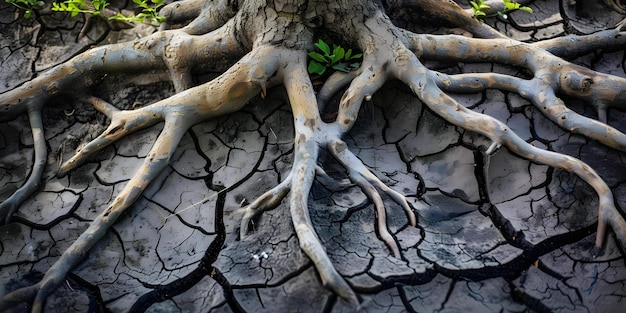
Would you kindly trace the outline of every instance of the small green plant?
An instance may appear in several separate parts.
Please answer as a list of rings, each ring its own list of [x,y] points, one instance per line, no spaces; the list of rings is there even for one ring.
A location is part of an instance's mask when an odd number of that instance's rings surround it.
[[[309,52],[308,55],[311,59],[308,66],[308,72],[311,74],[323,75],[329,67],[338,71],[347,72],[351,71],[359,67],[361,63],[359,60],[362,56],[361,52],[354,55],[352,49],[345,50],[341,46],[333,45],[332,51],[327,43],[321,39],[314,45],[322,52]]]
[[[482,21],[486,18],[498,16],[504,19],[508,18],[507,14],[514,11],[518,10],[527,12],[532,14],[532,8],[525,6],[523,6],[518,3],[511,0],[503,0],[505,7],[504,9],[493,14],[488,14],[485,12],[491,8],[489,5],[485,4],[485,0],[477,0],[475,1],[470,1],[474,15],[477,20]]]
[[[60,12],[69,12],[71,17],[75,17],[80,13],[88,14],[96,16],[104,15],[104,9],[110,4],[105,0],[94,0],[90,1],[86,0],[67,0],[63,2],[52,2],[52,10]]]
[[[166,18],[158,14],[157,9],[164,5],[164,0],[133,0],[133,2],[139,6],[143,10],[136,15],[126,16],[120,13],[110,18],[111,19],[125,21],[142,23],[154,25],[158,25],[164,22]]]
[[[157,9],[164,5],[164,0],[133,0],[133,2],[141,8],[141,12],[135,15],[125,15],[120,13],[110,16],[105,16],[105,8],[110,4],[105,0],[67,0],[63,2],[52,2],[52,11],[69,12],[72,17],[76,17],[79,13],[88,14],[95,16],[103,16],[111,20],[116,20],[132,22],[136,22],[154,25],[158,25],[164,21],[165,17],[158,15]],[[21,1],[34,1],[32,0],[18,0]]]
[[[39,0],[4,0],[8,3],[13,5],[18,8],[23,10],[24,12],[24,18],[28,19],[32,16],[33,10],[43,7],[45,3],[43,1]]]

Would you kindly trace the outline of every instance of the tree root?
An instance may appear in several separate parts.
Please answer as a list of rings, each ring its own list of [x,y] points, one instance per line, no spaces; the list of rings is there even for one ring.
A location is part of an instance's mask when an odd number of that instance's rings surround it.
[[[495,40],[486,41],[457,36],[449,36],[456,47],[471,47],[470,51],[446,51],[446,55],[458,60],[488,62],[506,63],[532,71],[534,77],[528,81],[517,78],[508,78],[503,75],[498,75],[493,87],[486,86],[480,87],[481,81],[474,84],[467,82],[460,86],[449,87],[460,91],[472,89],[474,85],[478,88],[500,88],[520,93],[521,96],[532,98],[533,103],[550,119],[567,130],[577,132],[596,140],[610,147],[624,151],[624,134],[605,124],[608,108],[617,108],[623,112],[626,95],[619,93],[620,87],[626,84],[626,79],[593,71],[565,61],[541,49],[528,45],[521,45],[511,40]],[[577,114],[566,108],[562,100],[557,97],[557,93],[580,99],[595,106],[601,123],[594,122]],[[412,50],[421,52],[424,57],[428,59],[442,53],[437,46],[443,44],[437,36],[410,34]],[[625,34],[619,29],[603,32],[602,37],[620,38]],[[482,77],[492,81],[489,75],[478,75],[477,82]],[[467,57],[468,52],[474,57]]]
[[[35,147],[35,159],[33,169],[26,183],[0,204],[0,225],[9,223],[12,216],[23,201],[36,191],[42,178],[47,156],[45,144],[43,125],[41,121],[41,109],[51,98],[61,95],[75,96],[72,86],[77,84],[89,87],[97,82],[108,73],[142,71],[160,69],[168,69],[176,91],[186,90],[191,84],[191,69],[202,63],[219,63],[242,54],[241,48],[233,37],[231,24],[226,24],[214,32],[201,37],[192,37],[180,30],[164,31],[136,41],[95,48],[64,63],[23,85],[0,95],[0,109],[3,113],[0,117],[0,121],[6,121],[27,112],[31,126]],[[181,62],[181,60],[194,60],[190,64]]]
[[[336,271],[316,234],[310,219],[308,209],[308,197],[316,172],[319,147],[327,146],[332,155],[348,170],[350,179],[358,185],[375,204],[378,223],[378,234],[389,247],[395,257],[401,258],[397,244],[389,232],[386,222],[386,215],[381,197],[372,184],[385,192],[403,207],[412,226],[416,226],[416,217],[405,198],[385,185],[366,168],[347,148],[344,142],[339,139],[342,134],[334,124],[327,124],[321,121],[317,100],[313,92],[313,87],[306,71],[306,64],[302,61],[294,64],[285,64],[285,75],[284,82],[292,108],[296,133],[295,138],[295,151],[294,164],[291,172],[281,184],[264,194],[246,208],[241,224],[241,237],[245,236],[249,228],[250,220],[259,213],[277,206],[291,189],[289,202],[292,219],[301,247],[313,262],[318,270],[323,284],[351,303],[358,303],[357,297],[341,276]]]
[[[223,25],[234,16],[237,10],[238,1],[228,0],[213,1],[195,0],[186,0],[171,3],[163,7],[158,13],[165,17],[165,22],[160,25],[161,30],[171,29],[176,24],[183,24],[182,30],[190,35],[199,35],[208,33],[218,28]],[[191,22],[184,24],[190,20]]]
[[[265,95],[267,88],[281,84],[286,88],[294,120],[294,158],[292,170],[282,182],[245,207],[239,235],[245,236],[253,219],[264,211],[276,207],[289,193],[290,214],[301,248],[314,264],[324,285],[350,303],[358,304],[359,299],[344,278],[337,272],[315,231],[309,215],[308,197],[316,175],[326,177],[317,165],[320,149],[326,149],[346,169],[348,176],[375,205],[378,235],[396,258],[402,258],[401,250],[386,223],[386,212],[381,192],[401,206],[411,226],[417,225],[416,215],[404,196],[388,187],[351,152],[342,138],[354,125],[363,100],[367,100],[390,79],[400,79],[434,112],[452,124],[487,137],[494,143],[486,153],[501,145],[523,158],[575,173],[594,188],[599,197],[598,226],[595,245],[598,250],[603,246],[608,224],[613,229],[621,246],[626,248],[626,222],[615,206],[611,190],[592,168],[576,158],[534,147],[523,140],[502,122],[463,107],[444,92],[475,92],[490,88],[512,91],[528,99],[551,120],[568,131],[579,133],[615,149],[626,151],[626,135],[605,124],[607,108],[624,109],[626,79],[595,72],[562,60],[553,54],[569,53],[559,47],[566,39],[532,45],[508,39],[476,39],[457,36],[438,36],[417,34],[396,28],[379,7],[368,1],[338,1],[333,7],[325,1],[313,1],[307,6],[284,2],[244,1],[241,8],[232,1],[207,1],[188,0],[167,5],[163,10],[171,19],[164,29],[193,20],[181,29],[164,30],[144,39],[90,50],[19,87],[0,95],[4,121],[28,111],[35,144],[35,166],[26,184],[0,206],[0,217],[5,223],[23,200],[37,188],[46,158],[40,109],[49,99],[69,92],[77,84],[91,85],[108,73],[136,71],[148,68],[167,71],[177,92],[174,96],[135,110],[121,111],[102,99],[87,96],[88,102],[110,119],[110,125],[102,134],[85,146],[59,168],[58,175],[62,177],[103,148],[140,129],[164,121],[163,129],[141,166],[111,203],[61,256],[38,284],[13,291],[6,296],[0,310],[16,302],[33,301],[33,312],[42,312],[47,297],[65,280],[70,270],[80,262],[126,209],[131,206],[161,171],[165,168],[183,135],[193,124],[240,110],[255,94]],[[327,80],[317,96],[307,71],[307,55],[320,28],[315,17],[329,22],[325,29],[341,30],[344,41],[357,46],[365,53],[361,68],[352,73],[335,75]],[[430,59],[443,58],[450,61],[504,63],[530,71],[532,77],[528,79],[495,73],[447,75],[427,69],[418,58]],[[192,70],[208,62],[221,62],[240,57],[239,61],[218,77],[200,86],[192,87]],[[597,108],[600,121],[591,120],[568,109],[558,94],[581,99]],[[332,97],[346,86],[335,118],[327,122],[322,120],[320,112]],[[469,19],[458,23],[478,35],[491,38],[503,37]],[[599,41],[617,40],[613,47],[626,45],[621,29],[592,34]],[[447,2],[437,13],[450,19],[466,11]],[[592,37],[578,37],[571,40],[581,43]],[[419,1],[423,7],[433,1]],[[572,53],[577,54],[587,51],[581,48]],[[253,25],[263,25],[264,29],[255,29]],[[363,12],[356,17],[348,12]],[[254,19],[261,11],[266,15]],[[352,16],[349,20],[337,17]]]
[[[402,207],[407,215],[410,225],[415,227],[417,223],[415,215],[409,205],[404,196],[387,186],[368,170],[365,166],[352,152],[347,149],[346,143],[340,140],[334,140],[329,145],[329,149],[334,157],[348,170],[348,174],[351,180],[358,185],[361,189],[375,205],[378,224],[378,234],[387,245],[395,257],[401,259],[400,251],[386,224],[386,215],[383,200],[376,190],[377,188],[383,191]]]
[[[183,91],[172,97],[140,109],[129,111],[121,111],[100,99],[92,97],[88,99],[97,109],[111,119],[111,124],[101,135],[88,144],[73,157],[64,163],[59,170],[59,175],[63,176],[80,164],[90,156],[123,137],[135,131],[155,124],[161,121],[165,122],[161,133],[140,168],[107,208],[98,216],[75,242],[70,246],[47,272],[44,277],[38,284],[13,291],[4,297],[5,306],[16,302],[33,301],[32,312],[41,312],[46,299],[65,279],[69,271],[81,261],[114,223],[123,211],[132,205],[146,188],[168,164],[171,157],[182,137],[189,128],[200,121],[230,113],[241,109],[249,99],[260,92],[268,84],[272,84],[270,78],[276,71],[278,55],[271,49],[260,48],[247,55],[228,71],[209,83]]]
[[[591,167],[579,160],[569,156],[537,148],[527,143],[513,132],[504,124],[491,117],[471,111],[459,104],[440,90],[435,77],[424,70],[420,71],[421,65],[416,59],[412,69],[420,74],[409,74],[403,79],[424,102],[429,108],[448,121],[465,129],[477,132],[487,137],[497,144],[505,146],[512,152],[526,159],[553,167],[565,169],[576,174],[594,188],[599,197],[598,222],[598,229],[596,237],[596,255],[603,246],[606,233],[606,223],[610,224],[617,235],[618,240],[622,246],[626,246],[626,223],[615,206],[612,192],[606,184]],[[421,75],[428,75],[427,78],[418,77]]]
[[[467,75],[463,74],[451,76],[436,72],[439,87],[449,92],[462,93],[478,92],[490,88],[514,92],[529,100],[550,120],[561,127],[573,133],[580,134],[600,142],[614,149],[626,152],[626,135],[606,124],[606,109],[598,109],[599,121],[581,115],[566,107],[563,101],[557,97],[552,89],[543,89],[540,82],[533,80],[525,80],[511,76],[491,73]],[[545,90],[545,93],[535,92],[538,90]]]
[[[44,134],[40,107],[29,108],[28,114],[34,145],[34,157],[33,168],[26,182],[19,188],[7,199],[0,203],[0,225],[6,224],[10,223],[12,216],[23,202],[31,195],[36,192],[39,187],[45,167],[47,159],[47,151],[46,142]]]
[[[279,205],[284,198],[290,191],[290,185],[292,177],[292,171],[280,184],[263,194],[250,204],[244,209],[244,214],[241,221],[240,236],[242,239],[249,231],[249,226],[260,213],[267,210],[272,209]]]

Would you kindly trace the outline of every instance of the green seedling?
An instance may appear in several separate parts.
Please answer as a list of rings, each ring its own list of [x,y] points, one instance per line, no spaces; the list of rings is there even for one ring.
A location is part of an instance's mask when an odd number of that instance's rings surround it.
[[[52,2],[52,10],[60,12],[69,12],[71,17],[74,17],[81,13],[86,14],[97,16],[103,15],[104,9],[110,4],[105,0],[94,0],[90,1],[86,0],[67,0],[63,2]]]
[[[166,17],[158,15],[157,9],[165,4],[164,0],[133,0],[133,2],[139,6],[143,10],[135,15],[126,16],[120,13],[113,16],[109,19],[119,20],[122,21],[135,22],[154,25],[157,26],[165,21]]]
[[[331,68],[337,71],[348,72],[358,68],[361,64],[359,60],[363,55],[360,53],[353,54],[352,48],[347,50],[334,44],[332,51],[327,43],[321,39],[314,45],[322,52],[309,52],[308,55],[311,59],[308,66],[308,72],[311,74],[323,75],[327,69]]]
[[[81,13],[96,16],[104,16],[110,20],[114,20],[130,22],[135,22],[149,24],[156,26],[164,21],[165,17],[158,15],[157,9],[164,5],[164,0],[133,0],[133,2],[141,8],[141,12],[135,15],[126,15],[119,13],[109,16],[105,13],[105,8],[110,4],[105,0],[67,0],[63,2],[52,2],[52,10],[60,12],[69,12],[71,17],[74,17]],[[32,0],[16,0],[19,1],[34,1]]]
[[[504,9],[493,14],[487,14],[487,10],[491,8],[489,5],[485,4],[485,0],[477,0],[475,1],[470,1],[470,5],[472,6],[473,13],[475,18],[480,21],[484,21],[485,18],[488,18],[498,16],[504,19],[508,18],[507,14],[514,11],[524,11],[529,13],[533,13],[532,8],[525,6],[523,6],[518,3],[511,0],[503,0],[505,7]]]
[[[24,11],[24,18],[28,19],[31,17],[34,10],[42,7],[46,4],[43,1],[39,0],[4,0],[8,3]]]

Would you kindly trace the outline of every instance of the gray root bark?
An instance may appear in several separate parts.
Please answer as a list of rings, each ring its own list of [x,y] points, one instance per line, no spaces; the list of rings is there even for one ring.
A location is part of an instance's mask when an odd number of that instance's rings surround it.
[[[33,301],[33,312],[41,312],[46,299],[115,222],[122,212],[131,205],[168,163],[182,136],[193,124],[239,110],[254,96],[276,85],[284,85],[291,105],[295,128],[295,157],[292,170],[284,181],[245,208],[240,231],[243,238],[248,231],[250,222],[259,214],[276,206],[288,195],[294,227],[302,248],[317,269],[323,284],[350,303],[358,304],[359,300],[345,280],[335,269],[316,233],[309,216],[307,200],[314,177],[324,172],[316,165],[320,149],[327,149],[346,170],[351,181],[360,187],[376,208],[378,234],[395,257],[400,258],[398,244],[388,230],[381,192],[398,203],[406,213],[408,224],[415,227],[420,207],[411,208],[404,196],[388,187],[351,152],[341,137],[354,126],[362,102],[369,99],[388,80],[397,79],[403,82],[434,112],[451,123],[489,138],[496,147],[501,145],[518,155],[533,161],[573,172],[594,188],[600,199],[596,249],[601,248],[610,225],[622,247],[626,247],[626,222],[615,206],[612,192],[593,169],[577,159],[531,146],[494,118],[466,109],[444,92],[474,92],[492,88],[515,92],[528,99],[542,112],[561,127],[586,136],[618,150],[626,151],[626,135],[605,124],[608,108],[624,109],[626,80],[586,69],[563,60],[555,55],[586,53],[609,41],[614,49],[626,47],[624,32],[619,28],[587,36],[527,44],[504,38],[502,34],[475,20],[451,0],[435,6],[431,1],[416,1],[417,5],[479,37],[494,38],[489,40],[454,36],[439,36],[418,34],[395,27],[379,6],[367,0],[351,1],[209,1],[189,0],[168,5],[161,11],[170,18],[158,33],[135,41],[94,48],[56,67],[19,87],[0,95],[1,120],[6,120],[28,112],[34,139],[37,165],[28,182],[0,206],[0,219],[6,224],[20,204],[36,190],[46,158],[40,110],[51,98],[69,94],[76,84],[91,85],[108,73],[159,70],[167,72],[177,92],[174,96],[136,110],[122,111],[100,99],[88,95],[85,99],[111,120],[109,127],[59,168],[59,176],[65,175],[106,146],[138,130],[163,121],[163,130],[146,159],[122,191],[50,269],[38,284],[14,291],[4,298],[5,306],[22,301]],[[361,67],[352,73],[331,75],[317,95],[307,72],[307,54],[318,37],[338,40],[348,47],[357,47],[365,53]],[[533,78],[526,79],[495,73],[447,75],[430,70],[421,63],[420,58],[469,62],[492,62],[508,64],[531,71]],[[192,88],[192,71],[206,64],[226,62],[231,65],[223,74],[207,83]],[[600,122],[573,112],[566,107],[559,95],[580,98],[598,109]],[[326,122],[320,117],[320,110],[338,90],[346,87],[335,120]]]

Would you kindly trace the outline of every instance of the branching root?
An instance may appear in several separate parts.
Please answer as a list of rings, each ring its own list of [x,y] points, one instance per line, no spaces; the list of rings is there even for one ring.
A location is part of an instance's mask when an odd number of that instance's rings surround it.
[[[626,110],[626,79],[595,72],[563,60],[555,55],[587,53],[592,48],[576,48],[575,43],[589,42],[587,47],[601,48],[610,41],[612,47],[626,47],[626,35],[620,27],[583,37],[550,40],[542,43],[528,44],[509,39],[482,23],[478,23],[454,2],[422,0],[419,4],[451,22],[465,28],[475,35],[494,39],[477,39],[451,35],[441,36],[418,34],[397,28],[377,5],[367,0],[330,2],[310,1],[307,6],[283,1],[185,0],[166,5],[162,11],[169,19],[161,31],[142,39],[92,49],[16,88],[0,95],[0,120],[5,121],[27,112],[35,147],[35,165],[26,183],[0,205],[0,223],[8,223],[18,206],[38,188],[47,156],[40,109],[53,97],[71,94],[75,84],[92,85],[110,73],[158,70],[168,73],[177,94],[147,106],[131,110],[120,110],[104,99],[81,95],[110,121],[108,128],[59,167],[58,176],[63,176],[109,145],[136,131],[163,122],[163,128],[145,160],[123,189],[47,272],[39,283],[12,292],[5,296],[2,310],[17,302],[33,301],[33,312],[42,312],[47,297],[64,281],[67,275],[88,253],[124,211],[132,205],[169,162],[177,146],[188,129],[196,123],[240,110],[255,95],[265,96],[268,88],[282,84],[286,90],[294,120],[294,157],[292,170],[277,186],[263,194],[243,210],[240,232],[242,238],[248,233],[251,222],[263,212],[276,207],[287,197],[291,217],[301,248],[315,266],[324,285],[348,302],[358,305],[359,299],[348,283],[337,271],[314,229],[309,213],[308,198],[316,176],[321,180],[332,181],[318,164],[320,149],[326,149],[345,169],[349,180],[358,186],[374,205],[378,235],[396,258],[402,258],[402,251],[388,226],[383,195],[403,208],[410,226],[416,226],[418,214],[424,204],[417,201],[415,211],[403,195],[387,186],[350,150],[342,138],[353,127],[362,103],[369,100],[390,78],[406,83],[430,110],[452,124],[487,137],[493,143],[488,154],[502,145],[513,153],[529,160],[575,173],[595,190],[599,197],[598,226],[595,244],[598,250],[604,245],[608,225],[612,228],[620,245],[626,248],[626,221],[615,205],[611,190],[593,169],[576,158],[537,148],[524,141],[502,122],[464,107],[444,92],[467,93],[493,88],[517,93],[531,101],[545,116],[564,129],[581,134],[612,148],[626,152],[626,135],[605,123],[608,109]],[[332,75],[317,94],[307,71],[307,52],[321,33],[318,28],[332,30],[364,52],[361,68],[351,73]],[[502,63],[520,68],[532,76],[521,78],[499,73],[448,75],[426,68],[419,59],[439,59],[449,61]],[[192,88],[192,71],[207,64],[228,64],[227,71],[211,81]],[[569,110],[559,95],[581,99],[597,109],[600,122]],[[344,89],[335,117],[323,120],[320,113],[336,94]],[[252,25],[263,25],[264,29],[255,29]],[[345,186],[331,183],[335,189]]]
[[[20,289],[6,295],[4,299],[7,304],[24,301],[33,301],[33,312],[41,312],[45,300],[65,279],[68,273],[104,235],[124,210],[133,204],[146,188],[169,163],[170,159],[178,144],[188,129],[197,122],[230,113],[241,109],[248,100],[268,86],[274,84],[270,79],[277,70],[277,53],[272,49],[260,47],[247,55],[222,75],[210,82],[181,92],[174,96],[145,107],[129,111],[122,111],[100,99],[93,97],[88,99],[97,109],[111,119],[111,124],[102,134],[88,144],[60,167],[58,175],[65,175],[92,155],[114,142],[135,131],[163,121],[163,129],[142,165],[122,190],[105,210],[91,223],[89,227],[62,255],[59,259],[47,272],[44,277],[38,284]]]

